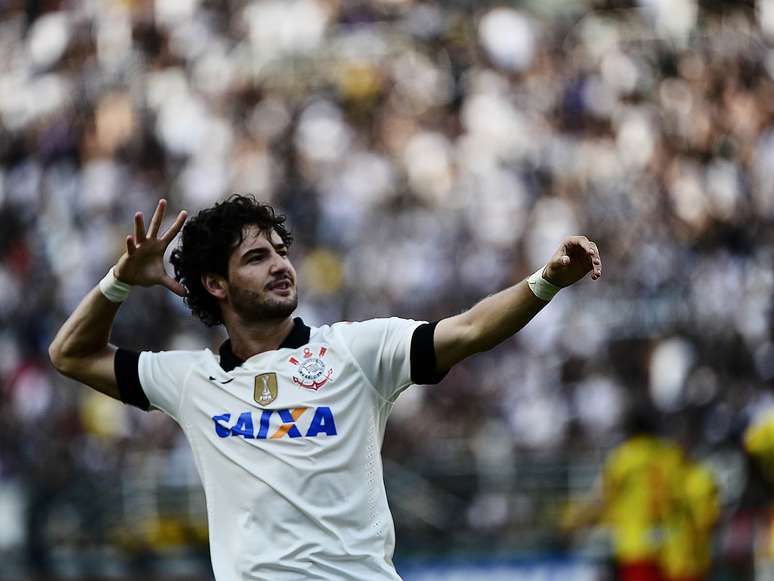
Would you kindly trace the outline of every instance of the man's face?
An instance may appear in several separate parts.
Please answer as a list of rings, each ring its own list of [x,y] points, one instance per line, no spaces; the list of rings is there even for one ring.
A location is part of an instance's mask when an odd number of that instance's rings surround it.
[[[296,285],[296,273],[288,257],[287,250],[279,235],[273,230],[269,239],[255,227],[251,226],[245,229],[243,241],[232,253],[229,259],[228,282],[228,300],[235,313],[244,321],[261,321],[286,318],[296,309],[298,301]]]

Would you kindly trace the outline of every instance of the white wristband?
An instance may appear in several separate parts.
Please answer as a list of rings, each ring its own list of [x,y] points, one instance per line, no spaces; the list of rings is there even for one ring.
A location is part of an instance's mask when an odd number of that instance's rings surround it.
[[[129,294],[132,286],[117,279],[114,273],[114,267],[111,267],[105,277],[99,282],[99,288],[103,295],[111,302],[118,303],[125,301]]]
[[[546,280],[542,275],[545,267],[542,267],[527,279],[528,285],[530,289],[536,297],[547,302],[551,300],[562,288]]]

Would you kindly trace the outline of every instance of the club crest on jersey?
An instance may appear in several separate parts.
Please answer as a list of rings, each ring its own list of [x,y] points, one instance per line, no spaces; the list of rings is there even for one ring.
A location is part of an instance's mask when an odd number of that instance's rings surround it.
[[[276,373],[271,372],[261,374],[255,377],[254,390],[254,399],[259,405],[264,406],[268,405],[276,399],[278,392],[278,383]]]
[[[321,346],[316,355],[310,348],[305,348],[300,359],[295,356],[291,356],[288,361],[292,364],[297,367],[292,379],[294,383],[304,388],[316,391],[325,385],[332,377],[333,371],[324,360],[327,351],[327,347]]]

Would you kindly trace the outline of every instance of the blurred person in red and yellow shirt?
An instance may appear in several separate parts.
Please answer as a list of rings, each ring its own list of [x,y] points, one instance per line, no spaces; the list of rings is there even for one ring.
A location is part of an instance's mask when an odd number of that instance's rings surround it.
[[[763,414],[760,418],[749,425],[744,434],[744,446],[746,451],[755,461],[764,480],[770,485],[774,485],[774,409]],[[764,568],[774,574],[774,506],[770,501],[756,541],[756,569]]]
[[[711,554],[711,532],[718,513],[716,490],[713,477],[705,468],[687,458],[677,442],[657,436],[652,414],[639,410],[630,413],[626,426],[627,438],[608,455],[603,468],[601,494],[598,500],[572,509],[566,516],[564,525],[570,529],[596,521],[606,525],[611,533],[615,566],[615,578],[620,581],[702,581],[709,569]]]
[[[686,457],[682,456],[677,478],[673,482],[674,488],[663,523],[664,536],[660,559],[663,578],[667,581],[701,581],[705,579],[710,570],[712,558],[712,534],[719,515],[718,491],[714,475],[705,466]]]
[[[611,530],[616,566],[616,578],[622,581],[662,581],[661,566],[661,551],[663,546],[665,521],[672,499],[672,492],[681,467],[681,453],[677,445],[656,435],[651,414],[636,412],[630,415],[627,428],[628,438],[610,453],[604,465],[602,479],[603,521]]]

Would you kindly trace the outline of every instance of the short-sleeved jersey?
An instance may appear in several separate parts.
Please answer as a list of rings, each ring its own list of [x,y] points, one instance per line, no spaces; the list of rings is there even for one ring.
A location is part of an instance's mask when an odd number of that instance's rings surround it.
[[[712,532],[719,514],[718,489],[713,473],[700,463],[685,458],[682,465],[681,474],[674,481],[675,488],[670,509],[664,518],[664,541],[660,559],[662,568],[668,579],[702,579],[706,577],[712,563]]]
[[[392,563],[394,529],[385,493],[380,452],[387,418],[399,393],[413,383],[434,383],[435,361],[432,343],[434,324],[393,318],[309,328],[298,318],[291,334],[277,350],[260,353],[244,361],[237,360],[226,341],[218,356],[209,350],[130,353],[120,349],[116,357],[116,374],[125,402],[161,410],[177,420],[190,443],[205,491],[213,569],[218,581],[238,580],[331,579],[371,580],[399,579]]]
[[[606,461],[603,476],[606,509],[605,520],[612,529],[614,549],[617,559],[625,563],[655,559],[661,549],[665,516],[671,508],[674,483],[681,475],[682,455],[677,446],[665,440],[649,435],[638,435],[628,439],[614,450]]]
[[[769,479],[770,482],[774,483],[774,411],[767,411],[755,422],[750,424],[747,428],[744,434],[744,445],[747,452],[751,455],[755,457],[763,469],[765,477]]]

